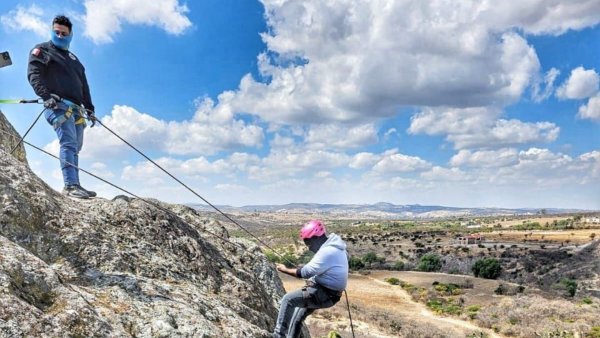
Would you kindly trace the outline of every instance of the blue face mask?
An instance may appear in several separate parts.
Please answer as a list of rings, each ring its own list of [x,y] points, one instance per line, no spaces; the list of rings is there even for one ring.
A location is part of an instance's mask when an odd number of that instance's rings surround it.
[[[73,34],[72,33],[65,37],[60,36],[55,33],[53,29],[51,32],[51,40],[54,45],[59,48],[64,50],[68,50],[69,48],[70,43],[72,39]]]

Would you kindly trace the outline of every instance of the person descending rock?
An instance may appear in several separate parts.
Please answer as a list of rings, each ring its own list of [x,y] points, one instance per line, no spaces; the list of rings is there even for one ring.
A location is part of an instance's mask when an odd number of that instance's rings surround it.
[[[68,50],[73,34],[71,21],[67,17],[60,15],[53,18],[51,33],[50,31],[51,40],[37,45],[30,51],[28,67],[28,79],[36,94],[44,100],[45,116],[56,132],[60,146],[60,163],[65,186],[63,191],[65,195],[77,198],[87,198],[96,196],[95,192],[84,189],[80,185],[78,169],[73,166],[78,166],[78,155],[83,145],[83,136],[86,125],[83,112],[66,105],[60,98],[64,98],[89,110],[88,116],[91,120],[95,120],[94,111],[84,67],[73,53]]]
[[[346,287],[348,279],[348,261],[345,242],[336,234],[326,235],[326,229],[320,220],[311,220],[301,228],[300,235],[308,249],[315,254],[308,264],[297,268],[288,268],[282,264],[277,264],[278,270],[294,277],[308,279],[305,287],[288,293],[282,298],[273,338],[279,338],[284,337],[295,338],[299,335],[302,324],[305,318],[317,309],[332,307],[340,300],[343,291]]]

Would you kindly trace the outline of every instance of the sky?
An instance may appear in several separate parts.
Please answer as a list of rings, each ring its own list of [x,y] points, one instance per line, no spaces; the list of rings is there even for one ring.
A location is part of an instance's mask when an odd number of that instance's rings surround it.
[[[235,206],[299,202],[322,203],[390,203],[476,207],[600,209],[600,0],[527,0],[504,2],[488,0],[244,0],[181,1],[177,0],[47,0],[0,1],[0,50],[11,53],[14,65],[0,69],[0,98],[36,98],[26,79],[27,59],[32,47],[49,39],[51,18],[63,13],[74,20],[72,50],[84,64],[97,116],[109,127],[147,154],[212,203]],[[87,128],[79,166],[140,195],[178,203],[202,202],[101,127]],[[27,147],[30,167],[54,189],[63,189],[58,161]],[[0,108],[19,133],[23,134],[43,107],[35,105],[5,105]],[[59,146],[51,126],[41,120],[26,140],[56,154]],[[108,199],[122,192],[82,173],[82,185]]]

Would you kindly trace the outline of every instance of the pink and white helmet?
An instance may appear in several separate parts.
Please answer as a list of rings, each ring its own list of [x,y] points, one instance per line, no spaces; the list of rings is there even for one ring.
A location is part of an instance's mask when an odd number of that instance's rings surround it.
[[[312,220],[303,225],[303,226],[300,231],[300,235],[301,239],[308,239],[314,237],[318,237],[323,235],[327,232],[326,231],[325,227],[320,220]]]

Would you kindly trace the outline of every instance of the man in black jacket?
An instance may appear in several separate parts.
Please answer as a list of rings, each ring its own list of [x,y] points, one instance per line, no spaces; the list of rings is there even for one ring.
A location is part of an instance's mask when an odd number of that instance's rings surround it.
[[[55,17],[52,23],[51,40],[37,45],[32,50],[29,57],[28,72],[28,79],[36,94],[44,100],[45,112],[45,117],[57,134],[60,146],[60,152],[61,168],[65,186],[63,193],[73,198],[87,198],[96,196],[95,192],[89,191],[81,187],[79,179],[78,166],[78,154],[82,147],[84,130],[86,126],[85,113],[80,107],[68,105],[61,99],[65,99],[77,105],[82,105],[89,111],[88,118],[94,119],[94,110],[85,73],[85,69],[76,56],[68,50],[73,35],[71,22],[67,17],[60,15]]]

